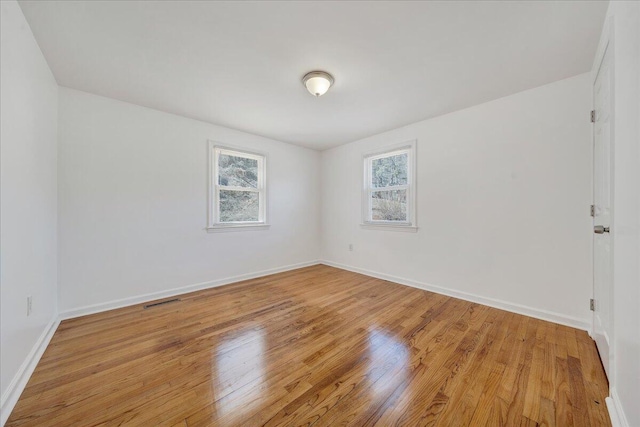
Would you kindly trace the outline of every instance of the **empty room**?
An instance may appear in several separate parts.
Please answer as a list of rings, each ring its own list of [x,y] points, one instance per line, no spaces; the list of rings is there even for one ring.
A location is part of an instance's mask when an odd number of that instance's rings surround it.
[[[0,248],[0,426],[382,426],[591,426],[640,427],[640,1],[204,1],[0,0],[1,23]]]

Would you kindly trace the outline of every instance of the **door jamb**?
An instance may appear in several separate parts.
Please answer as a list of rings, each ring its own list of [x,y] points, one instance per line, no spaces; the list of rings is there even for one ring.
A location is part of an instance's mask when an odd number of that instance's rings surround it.
[[[614,348],[615,338],[614,327],[615,323],[613,305],[613,300],[615,281],[614,258],[615,220],[614,216],[615,210],[615,176],[614,172],[615,134],[615,60],[614,17],[610,16],[605,21],[591,71],[591,88],[592,92],[591,101],[592,110],[595,110],[593,89],[605,54],[609,49],[610,59],[610,72],[613,76],[610,89],[610,116],[611,120],[610,163],[610,226],[612,230],[610,237],[611,250],[610,254],[611,282],[609,304],[610,323],[611,333],[609,337],[609,366],[610,378],[608,378],[610,391],[614,388],[615,369]],[[592,164],[592,180],[591,184],[592,196],[592,201],[595,201],[594,187],[595,183],[595,140],[594,123],[591,128]],[[592,235],[591,245],[592,271],[591,293],[594,297],[595,276],[594,272],[595,264],[593,236],[593,226],[590,231]],[[595,310],[591,316],[591,324],[588,332],[592,339],[595,339]],[[595,216],[592,220],[592,226],[595,225]]]

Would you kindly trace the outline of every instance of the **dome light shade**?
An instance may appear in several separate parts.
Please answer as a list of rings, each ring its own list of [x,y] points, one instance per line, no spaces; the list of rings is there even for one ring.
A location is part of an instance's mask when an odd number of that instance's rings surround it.
[[[308,73],[303,77],[302,81],[305,86],[310,93],[315,96],[318,97],[326,93],[331,86],[332,86],[334,82],[334,78],[330,74],[323,71],[313,71]]]

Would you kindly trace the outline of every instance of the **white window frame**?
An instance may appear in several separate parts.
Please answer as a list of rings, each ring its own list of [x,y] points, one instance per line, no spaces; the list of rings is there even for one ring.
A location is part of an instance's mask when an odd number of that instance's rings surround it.
[[[207,231],[213,232],[218,231],[240,231],[250,229],[255,230],[268,228],[267,217],[267,194],[266,171],[267,156],[265,154],[249,151],[244,149],[220,145],[213,141],[209,141],[209,190],[208,213],[208,222]],[[247,221],[225,222],[220,221],[220,190],[242,191],[257,192],[259,199],[259,206],[258,221]],[[256,160],[258,165],[258,181],[257,188],[228,186],[219,184],[219,158],[220,154],[242,157]]]
[[[417,192],[416,179],[416,141],[412,140],[404,143],[386,147],[363,155],[363,161],[364,169],[362,191],[362,220],[361,227],[367,229],[378,229],[392,231],[402,231],[417,232],[416,197]],[[376,191],[395,190],[401,190],[403,189],[407,190],[407,221],[394,221],[372,220],[372,192]],[[407,184],[405,185],[376,188],[373,187],[371,182],[372,162],[377,159],[403,154],[408,154],[407,169]]]

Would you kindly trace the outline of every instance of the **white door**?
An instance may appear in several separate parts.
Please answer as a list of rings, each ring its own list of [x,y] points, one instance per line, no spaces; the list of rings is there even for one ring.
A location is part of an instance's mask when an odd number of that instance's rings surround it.
[[[611,67],[611,53],[608,45],[605,50],[593,88],[595,117],[594,128],[594,216],[593,220],[594,232],[593,256],[594,262],[594,279],[593,292],[594,300],[593,327],[594,337],[603,364],[608,377],[610,368],[610,341],[612,337],[612,316],[611,309],[612,287],[612,250],[610,229],[612,213],[612,197],[611,184],[612,170],[611,166],[612,154],[612,89],[613,77]]]

